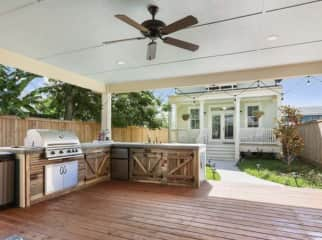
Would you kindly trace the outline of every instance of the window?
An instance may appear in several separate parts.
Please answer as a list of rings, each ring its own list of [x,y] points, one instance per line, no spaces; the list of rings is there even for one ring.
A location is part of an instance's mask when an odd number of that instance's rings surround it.
[[[191,109],[190,112],[190,125],[191,129],[199,129],[200,125],[199,114],[199,109]]]
[[[259,121],[256,115],[256,114],[259,110],[259,106],[247,106],[247,124],[248,128],[255,128],[259,127]]]

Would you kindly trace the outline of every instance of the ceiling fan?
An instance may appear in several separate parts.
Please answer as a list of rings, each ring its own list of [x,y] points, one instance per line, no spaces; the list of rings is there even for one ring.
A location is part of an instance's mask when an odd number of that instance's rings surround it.
[[[195,51],[198,50],[199,46],[195,44],[170,37],[165,37],[170,34],[189,27],[198,23],[197,18],[191,15],[183,18],[168,25],[167,25],[162,21],[155,18],[159,8],[154,5],[149,5],[147,9],[152,16],[152,20],[147,20],[140,24],[126,15],[120,14],[115,15],[115,17],[140,31],[143,35],[143,37],[132,38],[110,41],[103,42],[103,44],[110,44],[120,42],[135,40],[140,40],[148,38],[152,41],[148,44],[147,55],[147,60],[151,60],[155,59],[156,55],[157,42],[155,41],[159,38],[165,43],[184,49],[191,51]]]

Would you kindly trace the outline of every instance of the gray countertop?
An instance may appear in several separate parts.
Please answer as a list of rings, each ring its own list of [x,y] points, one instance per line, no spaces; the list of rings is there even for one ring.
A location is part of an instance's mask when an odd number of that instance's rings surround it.
[[[201,144],[190,144],[172,143],[155,144],[145,143],[141,143],[123,142],[113,142],[113,146],[121,147],[125,147],[132,148],[130,147],[137,148],[156,148],[175,149],[197,149],[205,147],[207,145]]]
[[[37,148],[33,147],[35,148],[27,147],[19,146],[17,147],[0,147],[0,152],[10,152],[18,154],[29,153],[38,153],[44,151],[44,148]]]
[[[93,148],[112,147],[138,148],[154,148],[175,149],[196,149],[203,148],[207,145],[201,144],[181,144],[173,143],[155,144],[143,143],[121,142],[91,142],[87,143],[82,143],[81,146],[84,150]],[[17,147],[0,147],[0,152],[10,152],[18,154],[27,153],[38,153],[44,151],[44,148],[34,148],[19,146]]]

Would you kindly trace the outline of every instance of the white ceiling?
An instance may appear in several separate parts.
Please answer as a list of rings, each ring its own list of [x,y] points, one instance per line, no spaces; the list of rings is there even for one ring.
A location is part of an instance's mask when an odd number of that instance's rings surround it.
[[[157,79],[168,77],[192,75],[205,73],[244,69],[294,63],[322,60],[322,1],[286,0],[181,0],[44,0],[0,0],[0,27],[1,31],[0,48],[4,48],[89,77],[107,83],[114,83],[130,81]],[[202,26],[191,28],[171,35],[172,36],[199,44],[201,48],[196,52],[190,52],[160,43],[158,45],[157,59],[153,61],[146,61],[146,47],[148,40],[125,42],[102,47],[101,42],[119,39],[140,36],[138,31],[116,19],[114,15],[119,13],[126,14],[140,23],[150,17],[145,7],[151,3],[157,4],[160,8],[157,17],[168,24],[187,15],[195,15]],[[280,36],[275,42],[266,40],[271,34]],[[126,61],[126,65],[117,65],[118,60]]]

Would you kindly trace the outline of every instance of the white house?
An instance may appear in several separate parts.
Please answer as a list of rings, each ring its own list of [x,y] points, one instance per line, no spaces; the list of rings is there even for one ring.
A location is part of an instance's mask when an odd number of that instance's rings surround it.
[[[169,117],[169,142],[192,143],[203,143],[207,144],[207,150],[208,160],[239,160],[241,152],[261,152],[280,153],[280,146],[275,137],[273,129],[276,127],[282,95],[282,87],[279,80],[267,82],[255,81],[254,83],[201,87],[197,88],[188,88],[176,89],[176,95],[168,97],[171,105],[171,113]]]

